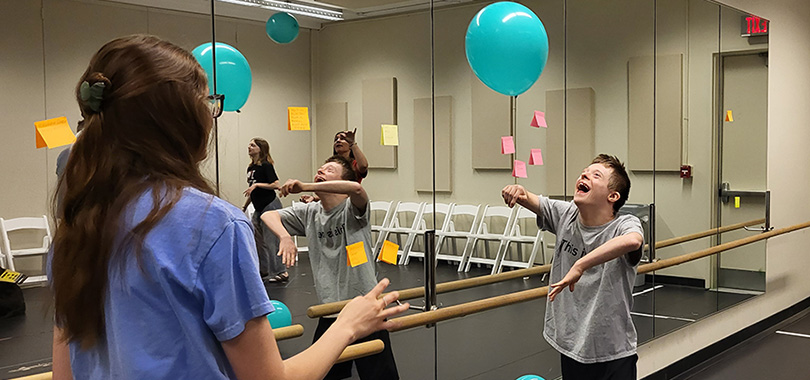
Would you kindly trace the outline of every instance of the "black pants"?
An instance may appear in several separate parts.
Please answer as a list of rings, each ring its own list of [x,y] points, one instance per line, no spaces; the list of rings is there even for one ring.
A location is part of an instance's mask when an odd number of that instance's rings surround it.
[[[587,364],[581,363],[564,355],[561,355],[561,362],[562,376],[563,380],[637,380],[637,374],[636,364],[638,359],[638,355],[634,355],[627,357],[606,362]]]
[[[358,374],[361,379],[366,380],[398,380],[399,378],[392,350],[388,331],[383,330],[372,334],[364,338],[357,340],[354,344],[377,339],[382,340],[385,346],[384,350],[377,354],[341,363],[335,364],[330,370],[324,379],[327,380],[336,380],[348,378],[352,376],[352,362],[356,364]],[[320,317],[314,336],[313,343],[317,341],[336,320],[336,318],[328,318]]]

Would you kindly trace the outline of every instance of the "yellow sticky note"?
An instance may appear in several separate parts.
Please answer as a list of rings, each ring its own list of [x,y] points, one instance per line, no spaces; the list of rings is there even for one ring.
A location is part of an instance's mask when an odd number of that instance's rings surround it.
[[[367,263],[368,259],[365,252],[364,243],[361,241],[356,243],[346,246],[347,254],[347,259],[349,267],[355,267],[362,264]]]
[[[738,196],[734,198],[735,202],[735,208],[740,208],[740,197]]]
[[[397,265],[397,255],[399,247],[398,245],[392,242],[386,240],[383,244],[380,254],[380,261],[393,265]]]
[[[40,148],[44,147],[53,148],[74,143],[76,139],[76,137],[71,130],[66,117],[60,117],[51,119],[35,122],[36,138],[36,148]]]
[[[308,107],[288,107],[288,130],[302,130],[306,131],[310,130],[310,124],[308,114]]]
[[[734,122],[732,112],[731,110],[727,110],[726,114],[725,121],[730,122]]]
[[[381,124],[381,145],[390,146],[398,146],[398,125],[393,125]]]

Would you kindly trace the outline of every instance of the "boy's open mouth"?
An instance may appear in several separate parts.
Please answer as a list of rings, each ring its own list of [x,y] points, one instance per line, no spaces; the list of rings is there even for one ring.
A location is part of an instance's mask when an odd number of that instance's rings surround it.
[[[590,187],[588,185],[583,182],[579,182],[577,185],[577,191],[584,193],[588,193],[590,191]]]

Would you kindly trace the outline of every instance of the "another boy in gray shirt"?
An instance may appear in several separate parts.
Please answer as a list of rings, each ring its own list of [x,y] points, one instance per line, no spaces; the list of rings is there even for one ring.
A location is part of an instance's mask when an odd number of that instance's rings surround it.
[[[573,203],[553,200],[529,192],[519,185],[506,186],[502,191],[504,202],[512,208],[517,203],[536,213],[538,226],[555,234],[557,239],[552,267],[545,319],[544,337],[561,355],[563,379],[613,379],[617,380],[636,379],[637,335],[630,313],[633,301],[632,290],[643,243],[643,231],[639,219],[630,215],[616,215],[629,196],[630,181],[623,164],[616,157],[600,154],[583,171],[576,183]]]
[[[362,186],[357,182],[350,162],[341,156],[332,156],[318,170],[313,183],[305,183],[290,178],[280,189],[282,197],[303,192],[313,192],[319,197],[320,201],[263,213],[260,219],[280,238],[279,253],[287,267],[293,266],[298,251],[290,235],[307,237],[311,265],[317,294],[321,302],[325,303],[351,299],[357,296],[363,296],[377,285],[375,262],[372,251],[368,196]],[[356,342],[380,339],[386,344],[383,352],[354,361],[361,379],[399,379],[388,333],[384,330]],[[347,246],[362,242],[367,262],[351,267],[347,261]],[[325,379],[342,379],[351,377],[352,361],[334,365]],[[317,340],[336,319],[333,317],[321,317],[312,342]]]

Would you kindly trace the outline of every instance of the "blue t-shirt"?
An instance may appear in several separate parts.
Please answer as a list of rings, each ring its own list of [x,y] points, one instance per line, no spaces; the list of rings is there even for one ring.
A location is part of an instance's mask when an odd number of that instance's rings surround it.
[[[69,345],[74,379],[236,379],[220,343],[239,336],[248,320],[265,315],[274,310],[259,276],[252,225],[237,208],[220,199],[193,189],[185,189],[181,198],[171,210],[149,233],[144,241],[141,270],[131,247],[124,253],[128,260],[121,271],[112,263],[104,307],[106,332],[97,345],[88,350],[81,350],[76,342]],[[138,198],[124,218],[123,229],[129,230],[143,220],[152,208],[151,191]]]

